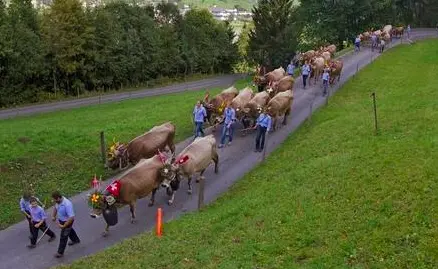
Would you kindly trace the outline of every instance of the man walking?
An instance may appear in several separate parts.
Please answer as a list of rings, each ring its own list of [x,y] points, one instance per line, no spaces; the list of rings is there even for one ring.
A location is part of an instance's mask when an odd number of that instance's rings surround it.
[[[207,117],[206,109],[201,105],[201,101],[198,101],[194,109],[193,113],[195,125],[195,135],[194,139],[195,139],[199,136],[204,136],[205,134],[203,130],[203,125],[205,118],[206,117]]]
[[[385,40],[382,38],[380,42],[380,53],[383,53],[385,46]]]
[[[293,77],[294,77],[294,71],[295,65],[294,67],[293,59],[292,59],[287,67],[287,74]]]
[[[232,109],[231,103],[228,103],[227,106],[224,111],[224,119],[222,131],[221,140],[219,147],[220,148],[224,147],[226,137],[230,138],[228,139],[228,145],[230,145],[232,141],[233,135],[233,124],[236,120],[235,111],[233,107]]]
[[[29,238],[30,240],[33,236],[33,225],[32,225],[30,209],[31,209],[30,200],[31,198],[35,198],[37,202],[40,206],[44,206],[38,198],[31,195],[30,192],[26,191],[24,191],[22,197],[19,202],[21,212],[22,212],[28,222],[30,235]]]
[[[306,82],[311,70],[307,60],[306,60],[304,65],[302,67],[302,72],[301,70],[302,76],[304,90],[306,87]]]
[[[75,214],[74,213],[73,206],[70,200],[63,196],[57,191],[52,193],[52,197],[56,203],[53,211],[52,220],[54,221],[58,218],[58,225],[61,229],[60,240],[58,250],[54,257],[58,258],[63,257],[64,253],[67,243],[69,237],[71,241],[67,244],[70,246],[80,243],[80,240],[72,226],[73,226]]]
[[[327,65],[326,64],[326,69],[325,67],[324,72],[322,76],[323,82],[323,88],[324,88],[323,92],[323,96],[326,96],[327,92],[327,90],[329,82],[329,69]]]
[[[360,44],[361,40],[359,36],[357,36],[355,40],[355,52],[359,52],[360,50]]]
[[[374,32],[371,37],[372,45],[372,51],[374,51],[374,48],[378,47],[377,46],[377,36]]]
[[[40,230],[44,233],[45,233],[50,236],[49,241],[50,242],[52,242],[56,237],[52,230],[49,229],[46,224],[46,215],[43,208],[42,207],[38,205],[38,201],[36,197],[31,197],[30,200],[31,208],[30,206],[30,211],[32,226],[32,236],[30,245],[26,246],[29,248],[35,248],[39,230]]]
[[[255,152],[262,152],[264,148],[265,138],[266,132],[269,132],[271,129],[271,122],[272,124],[271,116],[267,112],[266,110],[261,113],[256,122],[256,124],[253,129],[257,129],[256,142],[256,147]]]

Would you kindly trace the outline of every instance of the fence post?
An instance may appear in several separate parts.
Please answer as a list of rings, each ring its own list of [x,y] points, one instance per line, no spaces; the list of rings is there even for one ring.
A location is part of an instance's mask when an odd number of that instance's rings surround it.
[[[105,165],[106,163],[106,148],[104,132],[105,131],[101,131],[100,134],[100,138],[101,154],[102,160]]]
[[[378,128],[377,115],[376,100],[376,96],[375,92],[372,93],[373,103],[374,115],[375,131],[375,135],[379,134],[378,133]]]
[[[199,210],[203,207],[204,203],[204,195],[205,183],[205,179],[202,177],[201,176],[199,183],[198,200],[198,210]]]

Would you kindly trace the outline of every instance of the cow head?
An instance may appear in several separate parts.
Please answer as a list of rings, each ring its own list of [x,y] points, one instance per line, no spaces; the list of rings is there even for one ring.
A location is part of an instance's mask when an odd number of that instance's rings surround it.
[[[163,179],[161,183],[161,187],[167,188],[171,187],[172,183],[179,180],[178,174],[179,176],[181,166],[185,164],[189,160],[189,156],[187,155],[183,155],[181,156],[180,156],[172,162],[167,161],[164,165],[164,166],[160,171],[161,176]]]
[[[127,166],[128,165],[127,148],[125,144],[117,142],[114,142],[112,146],[109,148],[107,162],[107,167],[108,167],[114,170],[118,168],[123,168]]]

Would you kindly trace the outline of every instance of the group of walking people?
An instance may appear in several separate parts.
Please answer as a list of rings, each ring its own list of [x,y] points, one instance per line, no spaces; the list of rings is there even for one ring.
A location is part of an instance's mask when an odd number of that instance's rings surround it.
[[[31,249],[35,248],[40,240],[47,234],[49,237],[48,241],[51,242],[56,239],[55,233],[50,229],[46,221],[47,217],[44,209],[45,205],[35,196],[31,195],[32,194],[26,190],[23,194],[19,202],[21,212],[22,212],[28,222],[30,234],[29,238],[31,243],[27,247]],[[80,240],[76,232],[73,227],[74,219],[75,216],[73,206],[70,200],[63,196],[57,191],[56,191],[51,194],[55,204],[52,216],[52,221],[57,223],[58,228],[60,228],[60,239],[57,252],[54,257],[58,258],[63,257],[69,237],[71,241],[67,244],[71,246],[80,243]],[[42,236],[38,239],[39,230],[43,232]]]
[[[220,143],[217,147],[222,148],[226,145],[230,146],[233,139],[235,125],[237,122],[236,113],[235,109],[231,105],[231,103],[228,103],[225,108],[223,112],[223,119],[221,123],[222,125]],[[265,144],[265,139],[266,135],[271,129],[272,123],[272,119],[270,114],[265,110],[260,113],[260,114],[252,128],[257,131],[255,142],[255,152],[262,152],[264,148]],[[198,101],[193,111],[193,117],[195,125],[195,134],[194,139],[200,136],[202,137],[206,135],[204,134],[203,126],[204,122],[206,122],[207,114],[206,108],[203,106],[201,101]]]

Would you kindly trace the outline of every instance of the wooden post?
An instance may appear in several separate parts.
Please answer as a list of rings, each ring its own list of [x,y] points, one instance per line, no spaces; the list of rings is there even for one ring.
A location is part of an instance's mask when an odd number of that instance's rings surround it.
[[[375,129],[375,133],[377,136],[378,132],[378,128],[377,115],[376,100],[376,96],[375,92],[372,93],[373,101],[374,115]]]
[[[358,72],[359,64],[358,62],[356,68],[356,74]]]
[[[199,182],[198,200],[198,210],[200,210],[204,205],[204,195],[205,183],[205,179],[202,177]]]
[[[100,134],[100,139],[101,153],[102,161],[105,165],[106,163],[106,147],[105,140],[104,131],[101,131]]]

